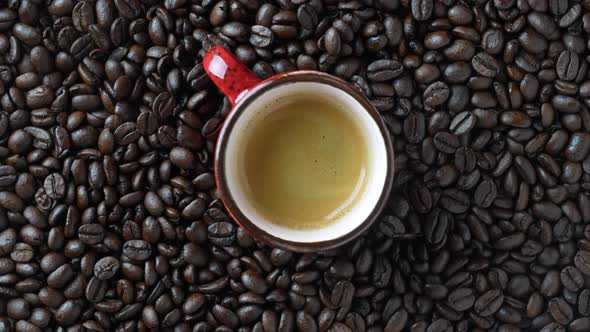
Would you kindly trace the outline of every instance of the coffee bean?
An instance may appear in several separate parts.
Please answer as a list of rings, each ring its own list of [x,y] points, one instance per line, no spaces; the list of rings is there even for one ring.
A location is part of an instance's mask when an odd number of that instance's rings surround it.
[[[198,266],[204,266],[208,259],[207,253],[200,246],[193,244],[185,244],[182,249],[182,256],[185,261],[193,265]]]
[[[367,70],[368,71],[367,76],[371,81],[378,82],[383,82],[395,78],[399,76],[403,73],[403,68],[402,64],[394,60],[390,60],[384,59],[382,60],[378,60],[373,62],[368,65]]]
[[[456,115],[453,119],[451,123],[449,128],[452,134],[457,135],[462,135],[470,131],[475,127],[477,123],[477,117],[470,112],[465,111]]]
[[[0,233],[0,256],[3,256],[9,254],[12,250],[16,243],[17,239],[17,235],[15,230],[11,228],[7,228],[9,229],[6,229]]]
[[[29,46],[35,46],[40,44],[42,40],[42,36],[40,31],[36,28],[32,26],[22,23],[18,22],[13,25],[12,31],[15,37],[21,41]]]
[[[110,279],[118,272],[120,264],[118,260],[113,257],[109,256],[110,257],[105,257],[96,262],[94,266],[94,276],[100,280],[106,280]]]
[[[576,53],[569,51],[563,51],[560,55],[557,61],[556,68],[557,74],[560,79],[566,80],[570,81],[575,79],[578,73],[579,65],[580,61],[578,56]]]
[[[253,271],[250,270],[243,273],[241,277],[242,282],[246,288],[258,294],[264,294],[267,290],[267,286],[265,281],[260,275]]]
[[[127,122],[122,124],[115,129],[114,134],[115,141],[119,144],[123,145],[127,145],[133,142],[139,138],[140,134],[137,130],[136,124],[133,122]]]
[[[565,288],[571,291],[575,292],[582,288],[584,283],[583,281],[583,277],[579,270],[572,266],[568,266],[561,271],[560,276],[561,282]]]
[[[14,261],[20,263],[24,263],[28,262],[32,259],[34,255],[33,248],[29,245],[25,243],[17,243],[13,248],[11,253],[10,254],[10,258]]]
[[[136,260],[140,260],[140,261],[148,259],[151,255],[152,251],[151,247],[149,243],[143,240],[128,240],[123,246],[123,253],[130,258]]]
[[[465,212],[468,208],[470,204],[470,199],[466,194],[461,191],[454,189],[449,189],[444,191],[441,197],[441,204],[444,208],[450,212],[455,213],[461,213]]]
[[[424,21],[428,19],[431,15],[433,11],[434,6],[433,1],[429,0],[411,0],[411,6],[412,14],[415,19],[419,21]]]
[[[317,325],[313,317],[309,314],[304,311],[300,311],[297,313],[296,320],[297,329],[302,330],[317,331]]]
[[[295,318],[293,312],[289,310],[284,310],[280,315],[280,317],[278,327],[278,331],[293,331],[295,327]]]
[[[566,147],[564,154],[565,157],[572,161],[578,162],[582,160],[587,156],[590,151],[590,135],[585,133],[579,132],[571,135],[569,142]]]
[[[14,11],[9,9],[10,8],[4,8],[0,13],[0,20],[1,24],[0,26],[0,30],[4,31],[8,30],[13,26],[17,19],[17,15]]]
[[[106,282],[95,277],[93,277],[89,281],[85,290],[85,295],[88,300],[93,303],[97,303],[103,299],[107,289],[107,284]]]
[[[574,263],[577,268],[581,273],[586,275],[590,275],[590,252],[588,251],[580,250],[580,252],[579,250],[574,258]]]
[[[304,4],[299,7],[297,11],[297,18],[302,27],[307,30],[314,30],[317,25],[318,21],[318,17],[316,9],[310,5]],[[350,42],[351,40],[346,41]]]
[[[580,293],[579,292],[577,304],[578,302],[578,312],[582,315],[583,315],[587,316],[590,311],[590,289],[584,289]]]
[[[473,306],[475,300],[475,296],[473,290],[466,288],[459,288],[449,294],[448,298],[448,302],[449,306],[455,310],[460,311],[465,311]]]
[[[275,35],[281,39],[286,40],[291,40],[296,38],[297,34],[297,28],[295,27],[297,20],[296,14],[295,12],[283,10],[278,12],[272,16],[272,24],[271,29]]]
[[[549,312],[554,319],[559,323],[565,325],[569,323],[573,318],[573,312],[571,306],[561,298],[556,298],[551,300],[548,304]]]
[[[333,55],[337,55],[340,53],[341,49],[341,42],[340,35],[338,31],[338,30],[333,27],[328,29],[324,35],[323,39],[324,43],[324,47],[326,50],[327,54]]]
[[[479,52],[473,57],[471,61],[473,69],[478,73],[483,76],[488,77],[495,77],[499,71],[500,65],[497,60],[490,55],[483,52]]]
[[[571,322],[569,326],[569,329],[574,332],[587,330],[590,329],[590,318],[586,317],[582,317],[584,318],[579,318]]]
[[[401,221],[394,216],[386,216],[379,224],[379,228],[384,235],[390,237],[398,237],[406,233],[405,227]]]
[[[249,40],[252,45],[256,47],[260,47],[262,48],[270,46],[272,44],[274,36],[272,31],[268,27],[261,25],[255,25],[251,27],[251,34]]]
[[[406,324],[408,319],[408,312],[403,309],[398,311],[391,316],[387,322],[385,326],[385,330],[390,331],[401,331]]]
[[[460,143],[458,137],[454,135],[447,132],[438,132],[434,137],[434,144],[437,149],[438,150],[444,153],[450,154],[455,152],[459,147]]]
[[[137,132],[142,135],[150,135],[156,132],[158,128],[158,122],[157,118],[153,112],[143,112],[138,116],[137,121],[136,128],[137,126]]]
[[[194,154],[188,150],[184,148],[177,147],[170,150],[170,159],[172,163],[179,167],[183,169],[192,169],[195,167],[196,161]]]
[[[580,111],[582,107],[578,100],[570,96],[562,95],[554,95],[551,100],[551,104],[556,111],[564,113],[576,113]]]
[[[66,192],[66,183],[60,173],[54,173],[45,178],[44,183],[44,187],[45,191],[49,197],[54,199],[58,199],[64,196]]]
[[[493,181],[487,180],[489,181],[484,181],[480,183],[475,192],[474,199],[474,203],[482,207],[489,207],[493,202],[497,196],[497,187]]]
[[[425,133],[425,123],[424,114],[416,112],[414,113],[410,113],[404,122],[403,127],[404,132],[405,136],[409,143],[415,144],[421,142],[424,137]]]
[[[10,211],[15,212],[23,211],[25,202],[16,194],[10,192],[9,192],[4,191],[0,192],[0,206]]]
[[[101,224],[87,224],[81,226],[78,230],[78,236],[82,242],[93,245],[99,243],[103,240],[104,236],[104,230]]]
[[[447,101],[448,97],[449,97],[450,91],[447,85],[443,82],[437,81],[428,86],[424,92],[423,97],[425,103],[431,107],[435,107],[440,105]]]
[[[502,51],[504,44],[504,38],[503,34],[501,30],[493,29],[489,29],[484,32],[482,39],[482,46],[485,52],[492,54],[498,54]]]
[[[82,308],[81,303],[74,300],[66,300],[57,310],[55,316],[56,321],[60,324],[67,325],[72,325],[80,316],[82,312]]]
[[[490,290],[483,294],[475,301],[474,305],[474,309],[477,314],[481,316],[486,317],[492,315],[498,311],[502,305],[504,301],[504,296],[500,290]]]
[[[428,222],[425,226],[425,232],[426,240],[430,243],[434,245],[439,245],[444,243],[447,237],[447,235],[449,224],[452,220],[449,214],[439,209],[435,209],[430,215],[431,217]]]
[[[10,318],[15,319],[25,319],[29,317],[30,313],[30,305],[25,299],[21,298],[12,299],[6,303],[6,312]]]

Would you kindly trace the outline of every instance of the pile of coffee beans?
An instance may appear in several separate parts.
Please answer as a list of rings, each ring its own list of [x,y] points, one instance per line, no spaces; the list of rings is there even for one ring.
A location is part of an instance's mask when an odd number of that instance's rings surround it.
[[[0,6],[0,331],[319,331],[460,331],[590,331],[590,81],[589,72],[590,0],[276,0],[6,0]],[[201,58],[212,45],[225,45],[262,78],[299,68],[329,72],[354,84],[370,98],[389,128],[395,147],[395,187],[388,206],[374,228],[347,246],[328,252],[303,255],[258,244],[231,221],[219,200],[212,171],[214,142],[230,105],[205,76]]]

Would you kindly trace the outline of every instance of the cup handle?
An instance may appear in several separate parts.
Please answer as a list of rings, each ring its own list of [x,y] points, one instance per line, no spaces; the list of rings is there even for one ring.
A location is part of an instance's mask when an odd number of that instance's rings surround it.
[[[242,63],[230,52],[220,46],[214,46],[206,53],[203,59],[204,68],[209,77],[215,84],[229,99],[233,107],[255,86],[261,81],[254,73]]]

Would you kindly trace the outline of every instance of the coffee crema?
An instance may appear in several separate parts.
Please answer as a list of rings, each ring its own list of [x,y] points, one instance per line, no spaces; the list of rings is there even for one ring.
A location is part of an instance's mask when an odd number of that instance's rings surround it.
[[[355,123],[353,116],[344,110],[341,105],[310,96],[288,98],[271,106],[273,111],[267,112],[262,119],[254,124],[244,142],[245,149],[242,160],[243,173],[241,179],[246,190],[247,199],[253,204],[261,215],[276,224],[293,229],[313,229],[325,227],[343,216],[355,205],[365,189],[368,175],[368,146],[360,126]]]

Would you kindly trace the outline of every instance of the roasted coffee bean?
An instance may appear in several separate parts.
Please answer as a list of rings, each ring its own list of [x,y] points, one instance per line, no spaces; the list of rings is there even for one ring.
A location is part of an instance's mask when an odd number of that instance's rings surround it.
[[[403,125],[403,129],[405,136],[409,143],[415,144],[421,142],[423,139],[425,134],[425,119],[423,113],[414,112],[416,113],[410,113],[405,120]]]
[[[574,332],[580,331],[584,331],[590,329],[590,318],[586,317],[584,317],[575,320],[571,322],[568,329]]]
[[[333,27],[327,30],[323,37],[324,47],[327,53],[327,54],[334,55],[338,55],[341,51],[341,42],[340,35],[338,31],[338,30]]]
[[[378,60],[369,64],[367,68],[367,77],[372,81],[377,82],[381,82],[389,80],[395,78],[399,76],[403,73],[403,68],[402,64],[394,60],[389,60],[386,59],[382,60]]]
[[[431,107],[435,107],[440,105],[447,101],[450,93],[450,90],[446,83],[438,81],[429,85],[424,92],[423,96],[424,102]]]
[[[273,41],[273,32],[269,28],[262,25],[255,25],[251,27],[251,33],[249,41],[253,46],[262,48],[267,47],[271,45]]]
[[[13,248],[11,253],[10,254],[10,258],[14,261],[18,263],[24,263],[28,262],[34,257],[34,253],[33,248],[29,245],[25,243],[17,243]]]
[[[497,196],[497,188],[494,182],[490,180],[484,181],[480,183],[475,192],[474,197],[474,203],[482,207],[489,207],[493,202]]]
[[[411,0],[411,8],[412,14],[415,19],[419,21],[424,21],[431,17],[434,7],[434,3],[430,0]]]
[[[577,268],[582,274],[586,275],[590,275],[590,251],[580,250],[580,252],[579,250],[574,258],[574,263]]]
[[[393,216],[386,216],[379,224],[379,228],[383,234],[389,237],[399,237],[406,233],[405,227],[401,221],[397,217]]]
[[[104,229],[102,225],[98,224],[87,224],[81,226],[78,230],[78,236],[82,242],[93,245],[99,243],[103,240],[104,236]]]
[[[266,26],[270,26],[272,20],[272,16],[277,13],[279,9],[276,5],[268,3],[269,4],[265,4],[261,5],[256,14],[256,23],[262,25]]]
[[[575,292],[582,288],[584,284],[584,280],[582,275],[579,270],[572,266],[567,266],[561,271],[560,275],[560,279],[563,286],[570,291]]]
[[[443,244],[447,237],[447,235],[449,224],[452,220],[448,213],[444,212],[439,209],[435,209],[431,214],[431,217],[428,222],[425,226],[425,232],[426,240],[430,243],[434,245],[438,245]]]
[[[590,311],[590,289],[584,289],[580,293],[579,292],[577,304],[578,302],[578,311],[581,315],[585,315],[585,316],[589,315]]]
[[[13,26],[17,19],[17,13],[7,7],[0,11],[0,22],[3,24],[0,26],[0,30],[5,31],[9,29]]]
[[[449,294],[448,299],[448,303],[450,307],[457,311],[465,311],[473,306],[475,300],[475,296],[473,290],[468,288],[459,288]]]
[[[459,147],[460,143],[458,137],[454,135],[447,132],[438,132],[434,137],[434,145],[440,152],[450,154],[455,152]]]
[[[23,205],[25,204],[23,200],[17,195],[11,192],[2,191],[1,193],[0,191],[0,206],[7,210],[14,212],[18,212],[23,210],[25,206]]]
[[[502,305],[504,301],[504,296],[501,291],[496,289],[488,291],[480,296],[474,303],[474,309],[477,314],[481,316],[486,317],[492,315],[498,311]]]
[[[0,233],[0,256],[4,256],[9,254],[16,243],[17,239],[16,231],[11,228],[7,228],[9,229],[6,229]]]
[[[100,280],[107,280],[111,278],[116,274],[119,269],[120,264],[118,260],[113,257],[109,256],[110,257],[105,257],[96,262],[94,266],[94,276]]]
[[[296,26],[297,20],[296,13],[292,11],[283,10],[278,12],[272,16],[272,24],[271,29],[275,35],[281,39],[286,40],[291,40],[296,38],[297,34],[297,30]]]
[[[45,178],[44,183],[44,187],[45,191],[50,198],[57,199],[61,198],[65,195],[66,191],[66,184],[64,178],[58,173],[54,173]]]
[[[441,206],[450,212],[455,213],[462,213],[466,211],[470,205],[470,199],[468,195],[463,192],[459,190],[455,189],[448,189],[443,191],[442,195],[440,199]]]
[[[130,258],[136,260],[144,260],[148,259],[151,255],[152,250],[150,245],[147,241],[141,240],[128,240],[123,246],[123,253]]]
[[[557,61],[556,66],[556,71],[559,78],[561,79],[570,81],[575,79],[578,73],[578,71],[580,64],[579,56],[575,53],[570,51],[563,51],[560,55]]]
[[[565,150],[564,155],[569,160],[577,162],[581,161],[587,156],[590,151],[590,136],[586,133],[578,132],[571,135],[571,136]]]
[[[456,115],[453,119],[451,123],[449,128],[452,134],[457,135],[461,135],[469,132],[476,126],[477,122],[477,117],[470,112],[465,111]]]
[[[548,306],[550,315],[560,324],[565,325],[569,323],[573,318],[573,312],[571,306],[564,300],[560,298],[556,298],[549,301]]]
[[[96,303],[100,301],[104,298],[107,288],[107,283],[98,278],[94,277],[89,281],[85,290],[85,295],[88,300],[93,303]]]

